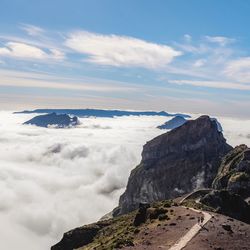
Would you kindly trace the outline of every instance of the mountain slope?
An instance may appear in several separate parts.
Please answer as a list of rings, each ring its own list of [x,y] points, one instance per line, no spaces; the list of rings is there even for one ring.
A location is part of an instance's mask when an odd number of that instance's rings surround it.
[[[170,249],[172,246],[176,250],[181,246],[185,246],[184,249],[201,249],[205,250],[210,249],[226,250],[250,249],[250,225],[233,219],[229,217],[211,212],[203,212],[178,205],[178,203],[170,201],[161,201],[150,205],[144,204],[139,209],[124,215],[108,220],[102,221],[74,229],[64,234],[62,240],[51,248],[51,250],[105,250],[120,249],[127,250],[131,249],[136,250],[141,250]],[[208,215],[201,227],[198,223],[198,218],[204,218],[204,215]],[[185,238],[185,242],[181,241]]]

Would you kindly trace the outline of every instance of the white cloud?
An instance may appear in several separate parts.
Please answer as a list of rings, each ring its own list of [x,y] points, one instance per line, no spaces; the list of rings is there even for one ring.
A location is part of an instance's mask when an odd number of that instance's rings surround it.
[[[250,85],[242,84],[241,83],[217,81],[213,81],[195,80],[169,80],[168,82],[173,84],[182,85],[187,85],[203,87],[215,88],[222,89],[227,89],[244,90],[250,90]]]
[[[222,36],[205,36],[205,38],[208,42],[215,43],[219,44],[221,46],[225,46],[229,44],[234,42],[235,40],[235,39]]]
[[[64,59],[64,53],[56,49],[51,49],[50,48],[48,52],[46,52],[40,48],[35,46],[23,43],[17,42],[7,42],[4,47],[0,47],[0,57],[12,57],[21,59],[34,60],[46,60],[51,59],[56,60],[60,60]]]
[[[195,67],[200,67],[204,66],[205,62],[206,64],[206,59],[199,59],[195,61],[193,65]]]
[[[163,67],[168,64],[176,57],[182,54],[180,51],[177,51],[170,46],[147,42],[146,41],[130,37],[113,35],[104,35],[81,31],[70,34],[66,40],[65,45],[79,53],[85,54],[88,58],[86,60],[92,63],[103,65],[106,65],[122,67],[143,67],[153,69],[159,68]]]
[[[75,227],[98,220],[101,216],[110,211],[117,205],[119,197],[125,187],[129,173],[140,161],[142,147],[145,142],[164,132],[154,128],[168,119],[164,117],[123,117],[111,119],[107,118],[90,118],[82,119],[82,126],[75,129],[46,129],[33,126],[24,126],[20,124],[35,115],[14,115],[9,112],[0,112],[0,188],[1,192],[0,199],[0,217],[1,221],[0,236],[1,248],[11,250],[21,249],[44,250],[61,239],[63,233]],[[242,143],[250,143],[249,132],[250,120],[219,118],[229,142],[235,145]]]
[[[23,249],[42,250],[49,249],[51,245],[59,241],[63,233],[77,226],[97,220],[106,213],[110,211],[118,204],[118,200],[125,187],[130,170],[140,162],[142,145],[148,140],[162,133],[156,126],[167,119],[163,117],[124,117],[111,119],[107,118],[90,118],[82,119],[82,126],[74,129],[46,129],[33,126],[22,126],[21,123],[35,115],[16,115],[6,112],[0,112],[0,187],[1,191],[0,202],[0,216],[1,220],[0,237],[1,246],[5,246],[7,250]],[[6,235],[11,232],[11,243]]]
[[[236,80],[240,82],[246,83],[250,83],[250,57],[242,57],[242,58],[235,60],[233,60],[227,63],[224,71],[225,75],[230,78]]]
[[[26,24],[21,24],[21,27],[20,28],[25,31],[28,35],[33,36],[38,36],[42,35],[45,31],[40,27],[34,25]]]

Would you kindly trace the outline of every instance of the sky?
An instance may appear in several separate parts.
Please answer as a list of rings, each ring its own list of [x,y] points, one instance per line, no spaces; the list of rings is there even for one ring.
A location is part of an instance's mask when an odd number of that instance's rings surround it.
[[[250,114],[250,34],[248,30],[250,6],[250,1],[224,0],[191,0],[187,1],[181,0],[104,0],[44,1],[12,0],[1,0],[0,15],[0,110],[13,110],[43,108],[107,108],[149,110],[163,110],[175,112],[204,113],[208,114],[247,118]]]

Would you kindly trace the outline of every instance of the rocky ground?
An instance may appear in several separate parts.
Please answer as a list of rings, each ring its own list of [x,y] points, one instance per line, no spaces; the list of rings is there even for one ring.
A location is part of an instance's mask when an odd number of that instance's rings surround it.
[[[134,238],[134,246],[121,248],[124,249],[138,249],[136,250],[147,249],[151,250],[158,249],[168,249],[178,241],[180,237],[187,233],[192,226],[197,223],[197,219],[200,214],[188,209],[181,207],[172,207],[172,215],[170,215],[170,220],[166,220],[162,221],[156,220],[152,223],[148,222],[148,223],[140,227],[140,231]]]
[[[68,250],[72,249],[85,250],[101,250],[122,249],[127,250],[131,249],[136,250],[149,249],[147,250],[162,249],[173,249],[183,236],[187,235],[193,228],[199,227],[199,232],[191,237],[187,244],[184,248],[178,248],[178,244],[176,249],[195,250],[193,249],[233,250],[250,249],[250,225],[223,215],[208,211],[211,216],[208,221],[204,226],[198,226],[198,218],[204,217],[201,211],[195,211],[191,208],[182,206],[175,202],[164,201],[156,203],[145,209],[135,211],[126,215],[120,216],[116,218],[97,223],[70,231],[64,238],[63,244],[57,244],[53,250]],[[76,244],[78,238],[79,232],[83,233],[80,238],[90,239],[89,243],[82,245],[82,247],[75,247],[65,244],[66,242],[70,243],[71,239]],[[199,208],[198,204],[195,208]]]
[[[184,249],[185,250],[189,250],[200,249],[205,250],[209,249],[218,250],[246,250],[250,249],[250,225],[233,219],[229,217],[218,214],[213,214],[213,216],[203,229],[192,239]],[[231,229],[230,231],[229,226]]]

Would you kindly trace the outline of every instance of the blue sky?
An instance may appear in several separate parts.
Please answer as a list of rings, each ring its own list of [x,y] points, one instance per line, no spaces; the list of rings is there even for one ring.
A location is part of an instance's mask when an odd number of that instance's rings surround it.
[[[133,109],[168,110],[166,111],[205,113],[217,115],[238,116],[248,117],[250,113],[250,34],[248,30],[250,7],[250,1],[222,0],[218,1],[210,0],[174,0],[170,1],[166,0],[99,0],[49,1],[1,0],[0,19],[0,109],[21,109],[47,107],[87,108],[87,107]]]

